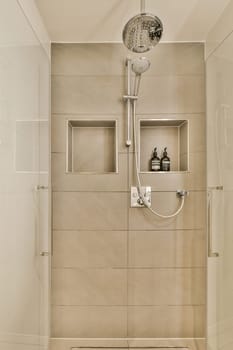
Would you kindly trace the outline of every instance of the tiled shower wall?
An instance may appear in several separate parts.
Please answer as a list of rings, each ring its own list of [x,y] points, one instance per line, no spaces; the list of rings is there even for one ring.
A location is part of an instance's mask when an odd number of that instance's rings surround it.
[[[206,183],[205,138],[204,48],[202,44],[159,44],[148,56],[151,61],[151,68],[142,78],[137,118],[157,118],[188,119],[190,128],[189,147],[190,173],[141,174],[142,183],[153,187],[152,206],[163,214],[169,214],[177,208],[178,200],[175,192],[182,187],[190,192],[182,213],[174,219],[162,220],[150,214],[147,209],[130,209],[130,185],[135,184],[134,174],[133,149],[125,148],[125,110],[122,97],[125,92],[125,59],[128,54],[121,44],[54,44],[52,48],[52,167],[53,202],[52,323],[52,338],[122,338],[126,337],[149,338],[205,338],[205,287],[206,283],[205,212]],[[119,174],[65,174],[66,124],[67,119],[111,119],[118,120]],[[84,154],[86,150],[79,148]]]

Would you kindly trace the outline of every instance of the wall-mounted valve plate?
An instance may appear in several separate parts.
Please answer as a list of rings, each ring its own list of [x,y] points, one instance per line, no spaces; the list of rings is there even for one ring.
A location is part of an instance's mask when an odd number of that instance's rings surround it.
[[[144,203],[142,198],[140,198],[139,191],[137,187],[131,187],[131,207],[134,208],[141,208],[145,207]],[[151,206],[151,187],[149,186],[142,186],[141,189],[141,196],[146,199],[147,202],[149,207]]]

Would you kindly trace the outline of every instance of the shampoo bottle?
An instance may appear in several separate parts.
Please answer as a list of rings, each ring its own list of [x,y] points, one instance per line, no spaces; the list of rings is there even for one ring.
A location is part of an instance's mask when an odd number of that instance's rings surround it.
[[[160,159],[157,155],[157,148],[154,148],[153,155],[151,159],[151,171],[160,171]]]
[[[167,147],[164,148],[163,157],[161,159],[161,163],[160,170],[163,171],[170,171],[170,159],[167,154]]]

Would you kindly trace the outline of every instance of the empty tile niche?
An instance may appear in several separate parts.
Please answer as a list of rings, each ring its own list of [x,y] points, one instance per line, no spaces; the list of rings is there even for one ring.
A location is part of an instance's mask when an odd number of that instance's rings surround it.
[[[93,174],[110,173],[114,173],[118,172],[117,149],[117,120],[67,120],[67,151],[66,163],[67,161],[66,170],[70,173],[89,173]]]
[[[139,149],[140,171],[143,172],[151,172],[151,158],[155,147],[157,147],[158,155],[161,160],[164,148],[167,147],[167,151],[171,162],[170,167],[171,172],[185,172],[189,170],[189,129],[188,120],[176,120],[168,119],[170,120],[156,119],[141,119],[139,122]]]

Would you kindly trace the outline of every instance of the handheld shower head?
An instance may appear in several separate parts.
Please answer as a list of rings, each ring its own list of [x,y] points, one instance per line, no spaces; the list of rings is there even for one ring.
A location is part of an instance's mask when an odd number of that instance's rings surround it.
[[[137,96],[139,92],[140,83],[141,79],[141,75],[145,72],[150,68],[150,61],[145,57],[140,57],[133,60],[132,61],[132,66],[131,64],[132,70],[135,74],[134,89],[134,95]]]
[[[150,67],[150,61],[145,57],[141,57],[134,59],[132,62],[132,71],[137,75],[139,75],[147,71]]]

